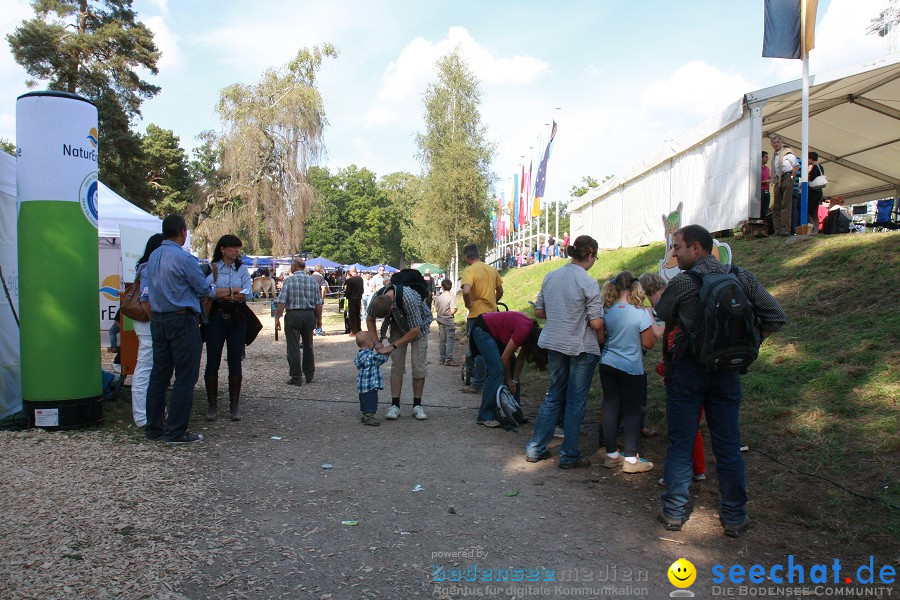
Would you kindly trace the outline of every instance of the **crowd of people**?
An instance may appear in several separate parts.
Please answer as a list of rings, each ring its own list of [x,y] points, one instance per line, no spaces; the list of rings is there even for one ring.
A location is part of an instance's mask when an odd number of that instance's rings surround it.
[[[566,470],[592,466],[580,450],[581,427],[595,370],[599,372],[603,398],[599,451],[602,466],[628,474],[649,473],[655,465],[639,454],[648,392],[643,355],[663,338],[663,359],[657,371],[665,377],[668,446],[662,483],[666,485],[659,519],[667,529],[679,529],[685,521],[689,482],[705,474],[700,440],[700,474],[696,452],[700,419],[705,414],[716,458],[721,497],[720,516],[726,535],[737,537],[747,528],[746,495],[738,420],[741,397],[739,374],[701,364],[694,336],[704,316],[700,293],[704,278],[730,277],[742,288],[764,338],[787,322],[783,310],[750,272],[721,264],[712,256],[713,238],[704,228],[691,224],[674,233],[672,252],[682,272],[667,283],[654,273],[636,277],[626,270],[600,283],[588,273],[597,260],[598,243],[586,234],[563,246],[569,261],[545,276],[534,304],[534,318],[520,312],[497,310],[505,290],[498,270],[482,262],[476,244],[462,249],[467,266],[461,277],[461,294],[466,310],[466,375],[470,383],[461,391],[482,396],[475,423],[490,428],[505,426],[496,398],[502,386],[518,401],[525,361],[549,372],[549,382],[530,438],[524,448],[526,462],[534,463],[552,458],[549,444],[561,426],[558,467]],[[142,275],[141,300],[151,320],[136,327],[140,345],[133,387],[134,418],[148,439],[183,445],[203,440],[202,435],[187,431],[194,387],[198,379],[202,342],[207,344],[206,384],[209,420],[217,419],[218,373],[223,351],[227,351],[230,418],[240,421],[241,366],[247,324],[241,309],[252,292],[250,275],[240,259],[241,239],[227,234],[217,242],[207,275],[181,247],[187,232],[183,219],[175,214],[164,219],[162,235],[151,238],[136,270]],[[380,366],[390,361],[389,386],[391,401],[382,416],[388,420],[400,419],[403,381],[408,355],[412,378],[412,414],[417,421],[428,419],[423,403],[428,361],[428,337],[436,308],[441,365],[454,366],[455,319],[458,309],[452,283],[402,272],[391,281],[382,268],[375,274],[360,274],[352,267],[344,283],[349,316],[349,333],[356,341],[357,387],[362,425],[378,427],[378,391],[385,388]],[[295,257],[277,296],[276,331],[285,331],[291,385],[309,385],[315,377],[314,334],[322,328],[322,309],[329,285],[321,272],[307,272],[305,261]],[[165,392],[174,373],[175,378],[165,420]]]

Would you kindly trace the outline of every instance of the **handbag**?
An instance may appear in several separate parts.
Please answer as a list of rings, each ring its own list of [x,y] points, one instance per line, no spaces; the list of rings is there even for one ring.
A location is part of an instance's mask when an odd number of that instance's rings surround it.
[[[240,303],[246,323],[245,344],[247,346],[251,345],[258,335],[262,328],[262,324],[256,315],[246,302],[242,302]]]
[[[828,183],[827,177],[823,174],[818,176],[813,180],[809,183],[809,187],[813,189],[822,189],[826,187]]]
[[[142,271],[136,278],[134,282],[126,285],[123,293],[120,298],[120,310],[126,316],[135,321],[146,322],[150,321],[150,318],[145,311],[140,301],[141,283],[143,273]]]
[[[824,173],[824,171],[820,165],[814,165],[819,168],[819,175],[811,181],[809,183],[809,187],[812,189],[822,189],[826,187],[828,183],[828,181]]]

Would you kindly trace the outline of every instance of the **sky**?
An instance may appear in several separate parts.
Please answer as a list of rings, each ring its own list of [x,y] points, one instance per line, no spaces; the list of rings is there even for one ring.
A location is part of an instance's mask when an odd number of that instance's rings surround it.
[[[547,197],[567,201],[569,188],[587,174],[600,181],[651,154],[666,140],[676,138],[749,92],[800,78],[801,61],[762,58],[763,0],[709,3],[614,0],[571,0],[564,2],[358,0],[236,2],[232,0],[134,0],[137,17],[152,29],[161,54],[158,75],[146,77],[163,91],[143,104],[139,132],[150,123],[175,131],[188,153],[197,145],[200,131],[221,129],[214,109],[221,89],[234,83],[255,84],[267,68],[281,68],[301,48],[331,42],[341,55],[323,64],[318,79],[328,120],[322,164],[333,170],[353,164],[383,175],[397,171],[421,172],[414,135],[424,131],[422,95],[435,78],[435,60],[458,45],[481,86],[481,119],[495,148],[495,193],[507,188],[520,163],[534,160],[535,171],[553,119],[559,126],[547,180]],[[810,56],[811,75],[857,64],[888,54],[887,39],[865,34],[870,21],[887,5],[887,0],[819,0],[815,47]],[[25,71],[15,63],[5,40],[0,46],[0,139],[15,140],[15,97],[27,91]],[[0,29],[4,37],[34,13],[26,0],[3,0]]]

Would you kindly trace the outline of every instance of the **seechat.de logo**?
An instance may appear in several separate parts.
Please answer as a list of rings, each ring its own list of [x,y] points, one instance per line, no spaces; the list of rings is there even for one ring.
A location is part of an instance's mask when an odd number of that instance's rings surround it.
[[[119,286],[120,282],[118,274],[113,274],[104,278],[99,291],[107,300],[114,302],[118,302],[119,298]]]
[[[95,128],[91,128],[88,135],[86,137],[90,142],[93,148],[97,148],[99,143],[98,138],[98,130]]]
[[[679,588],[670,592],[670,597],[675,598],[694,597],[694,593],[686,589],[692,585],[696,580],[697,572],[696,568],[691,562],[684,558],[680,558],[671,564],[667,571],[668,578],[670,582],[674,587]]]

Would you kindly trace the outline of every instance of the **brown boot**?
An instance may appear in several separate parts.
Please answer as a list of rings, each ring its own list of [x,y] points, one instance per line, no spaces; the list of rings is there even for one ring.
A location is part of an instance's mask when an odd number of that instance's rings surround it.
[[[208,410],[206,418],[209,421],[213,421],[217,419],[217,400],[218,392],[217,388],[218,384],[218,378],[217,374],[212,376],[205,376],[204,379],[207,393],[208,403]]]
[[[242,418],[239,412],[239,404],[242,379],[241,374],[236,376],[229,376],[230,415],[231,421],[240,421]]]

